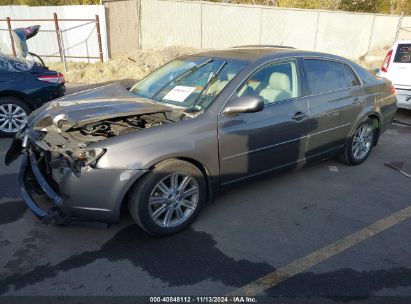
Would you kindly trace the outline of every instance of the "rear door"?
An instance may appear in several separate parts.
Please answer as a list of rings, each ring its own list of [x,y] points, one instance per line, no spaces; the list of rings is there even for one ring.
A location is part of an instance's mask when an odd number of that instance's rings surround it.
[[[314,59],[308,58],[304,60],[304,67],[310,93],[309,96],[310,128],[310,132],[307,145],[306,156],[307,159],[323,154],[331,152],[342,147],[345,143],[353,124],[362,109],[364,101],[362,88],[357,77],[350,67],[341,62],[327,59]]]
[[[390,78],[393,83],[397,87],[411,87],[411,42],[407,43],[398,43],[394,56],[392,64],[392,70],[390,70]]]

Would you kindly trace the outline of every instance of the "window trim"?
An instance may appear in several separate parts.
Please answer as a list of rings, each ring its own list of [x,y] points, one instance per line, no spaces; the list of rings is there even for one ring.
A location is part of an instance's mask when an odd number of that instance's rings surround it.
[[[274,105],[288,101],[304,98],[306,91],[306,86],[303,82],[303,71],[300,60],[299,61],[300,56],[294,56],[290,57],[287,57],[274,59],[263,63],[256,67],[251,71],[247,74],[243,81],[235,88],[227,99],[217,116],[226,116],[221,114],[225,108],[234,95],[238,90],[240,88],[257,72],[268,66],[283,62],[292,61],[296,63],[297,70],[297,74],[300,80],[299,82],[300,92],[302,93],[300,96],[282,100],[281,101],[265,104],[264,103],[264,108],[269,106]]]
[[[354,88],[360,86],[361,86],[361,82],[360,82],[359,78],[352,68],[347,64],[345,62],[344,67],[344,71],[346,78],[348,86],[348,88]],[[347,73],[347,70],[345,69],[349,69],[351,71],[358,82],[358,84],[354,86],[353,85],[349,85],[349,81]]]
[[[351,68],[354,73],[359,81],[360,85],[358,86],[363,87],[363,84],[361,79],[358,75],[358,74],[352,66],[348,62],[334,58],[327,57],[311,56],[302,56],[303,65],[304,73],[306,77],[307,83],[307,89],[308,95],[307,93],[306,97],[310,97],[337,92],[345,90],[352,88],[353,87],[339,88],[341,89],[332,90],[324,92],[312,94],[308,79],[307,74],[306,68],[304,64],[304,60],[315,60],[326,61],[335,62],[344,65],[344,64]],[[344,74],[345,76],[345,72],[344,70]]]
[[[360,87],[363,88],[366,86],[356,70],[348,60],[346,61],[342,59],[330,57],[325,54],[323,55],[295,55],[287,57],[272,59],[259,65],[252,70],[246,75],[245,80],[240,83],[231,93],[225,101],[216,116],[225,116],[222,113],[228,103],[232,98],[234,94],[238,89],[246,81],[259,69],[267,65],[272,64],[276,62],[291,60],[297,60],[299,68],[298,71],[300,77],[302,77],[302,81],[300,83],[302,87],[302,91],[303,95],[299,97],[293,98],[294,99],[308,98],[314,96],[324,94],[324,93],[311,95],[308,84],[308,80],[306,76],[306,71],[304,65],[304,59],[310,59],[325,60],[332,61],[348,65],[352,70],[357,77],[360,83]],[[281,102],[268,104],[269,105],[275,105],[284,101],[279,101]],[[334,91],[330,91],[326,93],[330,93]],[[293,99],[283,100],[288,101]],[[339,89],[339,91],[343,89]]]

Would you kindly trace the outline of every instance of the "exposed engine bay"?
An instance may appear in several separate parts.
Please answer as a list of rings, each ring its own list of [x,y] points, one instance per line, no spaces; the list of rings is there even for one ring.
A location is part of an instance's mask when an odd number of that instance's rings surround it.
[[[173,122],[180,118],[172,113],[163,112],[161,113],[147,114],[128,117],[122,117],[90,123],[72,130],[73,135],[84,135],[92,141],[99,140],[125,134],[139,130],[150,128]],[[91,139],[89,136],[96,137]]]
[[[137,97],[119,84],[112,84],[95,89],[66,96],[58,100],[52,101],[33,111],[28,120],[28,127],[16,136],[14,147],[7,158],[9,163],[16,159],[23,149],[32,149],[45,156],[52,167],[70,167],[75,171],[79,172],[82,167],[95,165],[97,161],[105,152],[104,148],[93,148],[92,144],[115,137],[121,136],[151,128],[157,127],[198,116],[201,112],[189,112],[183,107],[167,105],[150,99]]]
[[[191,118],[189,116],[178,111],[163,111],[155,113],[110,118],[83,124],[77,124],[70,128],[64,131],[58,127],[59,123],[40,128],[36,128],[36,132],[30,136],[32,140],[35,139],[35,144],[44,150],[50,152],[51,156],[50,164],[53,166],[55,164],[61,166],[70,166],[73,170],[78,172],[81,167],[90,163],[90,158],[93,159],[93,155],[89,155],[90,151],[87,147],[92,143],[104,140],[113,137],[127,134],[149,128],[157,127],[166,124],[172,123],[179,120]]]

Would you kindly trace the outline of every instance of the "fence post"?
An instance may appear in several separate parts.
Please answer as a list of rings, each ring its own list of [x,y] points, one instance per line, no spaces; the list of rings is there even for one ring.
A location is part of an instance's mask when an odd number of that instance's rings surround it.
[[[67,62],[65,54],[65,48],[63,39],[61,39],[62,51],[63,58],[64,68],[65,73],[67,73]],[[62,32],[60,28],[60,37],[62,37]]]
[[[364,56],[369,53],[370,49],[373,36],[375,23],[376,15],[377,14],[374,14],[372,24],[371,30],[370,34],[367,48],[367,52],[364,55]]]
[[[402,10],[401,17],[400,15],[399,19],[396,32],[395,36],[395,40],[393,41],[397,41],[399,36],[399,34],[401,30],[402,22],[404,14],[404,13]]]
[[[54,22],[55,26],[56,36],[59,49],[59,51],[61,62],[63,62],[63,58],[61,42],[60,30],[58,22],[58,18],[56,13],[53,13]]]
[[[6,20],[7,20],[7,24],[10,37],[10,39],[13,55],[15,57],[17,56],[15,47],[14,40],[12,32],[11,23],[10,17],[7,17]]]
[[[100,62],[103,62],[103,53],[102,48],[101,35],[100,28],[99,15],[95,15],[95,19],[96,25],[97,35],[99,51]]]
[[[316,30],[314,40],[313,51],[315,51],[317,46],[317,38],[319,26],[320,12],[317,13],[316,26]]]

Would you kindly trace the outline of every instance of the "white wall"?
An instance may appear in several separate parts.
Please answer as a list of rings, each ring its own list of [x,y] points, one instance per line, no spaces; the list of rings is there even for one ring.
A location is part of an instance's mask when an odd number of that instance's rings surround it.
[[[218,48],[227,47],[235,45],[254,44],[259,43],[259,37],[261,32],[260,23],[261,10],[250,6],[239,10],[236,6],[222,6],[210,4],[202,4],[202,48]]]
[[[286,45],[303,49],[329,52],[350,58],[355,59],[374,49],[380,49],[391,45],[395,39],[400,17],[396,16],[330,11],[275,8],[264,6],[236,5],[230,4],[175,0],[141,0],[141,42],[142,48],[164,47],[177,44],[202,48],[219,48],[249,44],[263,44]],[[403,25],[411,23],[411,17],[403,17]],[[402,36],[408,35],[411,40],[411,32],[400,31]]]
[[[57,13],[58,19],[95,19],[95,15],[99,15],[100,26],[104,60],[108,60],[107,42],[105,12],[103,5],[74,5],[72,6],[0,6],[0,19],[4,19],[9,16],[12,19],[53,19],[53,13]],[[88,56],[99,57],[99,52],[98,43],[95,23],[88,24],[74,29],[68,30],[73,27],[88,23],[83,21],[59,21],[59,26],[62,31],[63,40],[66,56]],[[57,40],[53,21],[41,22],[37,21],[23,22],[12,22],[12,28],[24,27],[33,25],[40,24],[43,31],[39,33],[28,41],[29,50],[37,54],[44,55],[59,55]],[[10,44],[8,31],[0,30],[0,42]],[[0,29],[7,29],[7,22],[0,22]],[[52,61],[53,59],[49,58],[43,58],[43,59]],[[69,59],[67,60],[80,61],[79,59]],[[59,58],[54,58],[55,61],[59,61]],[[98,61],[99,59],[89,60],[92,61]]]
[[[303,49],[313,50],[315,46],[315,43],[319,13],[312,13],[311,11],[297,10],[284,10],[262,9],[262,33],[261,44],[272,44],[287,45],[297,47]]]
[[[399,37],[400,39],[404,39],[411,40],[411,16],[407,16],[409,17],[404,17],[402,21],[402,28],[399,33]]]
[[[162,47],[172,45],[180,45],[200,47],[201,43],[201,5],[197,3],[190,3],[174,1],[143,1],[141,11],[142,16],[141,23],[141,34],[144,40],[144,48]]]

